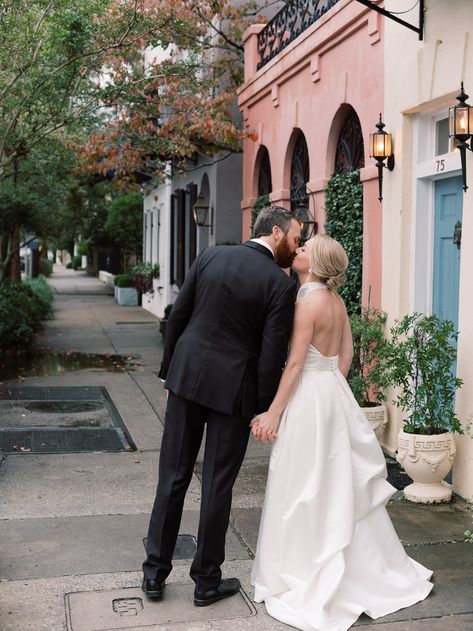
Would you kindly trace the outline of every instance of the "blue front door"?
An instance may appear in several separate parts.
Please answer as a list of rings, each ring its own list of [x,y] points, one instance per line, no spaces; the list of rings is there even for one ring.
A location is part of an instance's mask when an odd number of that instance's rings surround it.
[[[457,238],[462,219],[463,193],[461,177],[453,177],[448,179],[435,181],[435,220],[434,243],[433,288],[433,312],[443,319],[451,320],[454,324],[455,330],[458,330],[459,275],[460,271],[460,260],[461,250],[454,241],[455,226],[457,229]]]

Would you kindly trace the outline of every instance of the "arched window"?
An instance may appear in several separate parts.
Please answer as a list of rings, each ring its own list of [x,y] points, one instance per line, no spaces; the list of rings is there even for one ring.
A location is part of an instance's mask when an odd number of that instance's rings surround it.
[[[264,196],[270,194],[272,190],[272,181],[270,160],[268,151],[266,147],[262,146],[260,151],[262,155],[261,155],[258,178],[258,197]]]
[[[307,145],[304,134],[300,132],[294,147],[291,164],[291,183],[290,187],[291,195],[291,209],[294,214],[298,204],[304,204],[308,206],[309,200],[308,193],[306,189],[306,185],[309,180],[309,157]]]
[[[355,111],[352,108],[345,120],[339,135],[336,152],[334,173],[347,173],[364,168],[364,148],[362,131],[359,119]]]

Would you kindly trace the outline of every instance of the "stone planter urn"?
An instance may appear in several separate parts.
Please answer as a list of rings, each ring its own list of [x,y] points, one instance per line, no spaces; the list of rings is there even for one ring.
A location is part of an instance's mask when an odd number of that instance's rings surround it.
[[[138,306],[138,292],[136,288],[132,287],[115,287],[115,298],[117,303],[121,306]]]
[[[456,451],[455,439],[451,432],[433,435],[410,434],[401,430],[398,437],[398,445],[397,460],[414,482],[404,489],[406,499],[418,503],[433,503],[450,501],[452,494],[451,486],[443,480],[451,469]]]
[[[361,408],[366,418],[370,424],[373,430],[378,437],[386,426],[388,422],[388,418],[386,405],[382,404],[380,405],[375,405],[368,407],[363,407]]]

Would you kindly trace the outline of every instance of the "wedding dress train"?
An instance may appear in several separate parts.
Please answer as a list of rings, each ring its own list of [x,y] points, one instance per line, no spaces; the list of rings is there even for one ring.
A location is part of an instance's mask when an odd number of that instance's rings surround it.
[[[325,357],[314,347],[310,345],[300,380],[283,415],[270,460],[268,481],[252,578],[257,603],[264,601],[269,615],[303,631],[347,631],[363,612],[375,619],[424,599],[433,587],[429,579],[433,573],[407,556],[395,532],[385,506],[395,489],[388,483],[384,456],[373,431],[356,402],[346,381],[338,368],[337,356]],[[319,283],[307,283],[315,287],[302,286],[306,292],[320,287]]]

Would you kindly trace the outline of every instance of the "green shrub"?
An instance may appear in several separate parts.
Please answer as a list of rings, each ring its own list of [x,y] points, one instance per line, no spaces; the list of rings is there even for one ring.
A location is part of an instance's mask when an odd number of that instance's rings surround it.
[[[143,262],[132,268],[130,273],[133,278],[133,286],[142,294],[148,293],[153,294],[154,292],[153,280],[159,278],[160,274],[160,268],[159,264],[154,264]]]
[[[44,277],[27,282],[6,282],[0,286],[0,349],[4,350],[11,349],[27,348],[31,345],[35,331],[40,327],[41,321],[51,315],[51,304],[52,294],[48,295],[48,291]]]
[[[82,256],[78,255],[76,255],[72,257],[72,262],[71,260],[72,265],[72,269],[77,270],[78,270],[82,268]]]
[[[31,320],[27,313],[22,312],[18,312],[16,306],[3,295],[0,298],[0,349],[3,350],[26,348],[30,346],[32,342],[35,329]]]
[[[378,404],[385,399],[380,384],[385,381],[386,367],[385,363],[381,358],[386,345],[386,341],[384,329],[387,318],[387,314],[376,309],[369,308],[362,310],[362,314],[351,314],[350,319],[353,341],[353,359],[347,380],[358,404],[363,407]]]
[[[456,342],[459,334],[455,331],[453,322],[441,319],[437,316],[414,313],[394,322],[390,330],[391,340],[384,348],[382,355],[387,367],[382,385],[386,387],[393,386],[397,388],[393,403],[404,411],[407,417],[403,428],[406,433],[429,435],[451,432],[463,433],[461,423],[455,412],[455,394],[464,382],[452,372],[452,363],[456,356]]]
[[[45,276],[41,275],[34,279],[28,279],[24,281],[24,284],[32,289],[37,299],[37,306],[40,320],[43,320],[51,318],[53,314],[52,304],[53,298],[53,291],[46,281]]]
[[[73,267],[72,262],[68,262],[66,265],[66,269],[73,269]]]
[[[52,272],[53,268],[53,262],[46,258],[41,258],[39,261],[39,273],[44,276],[50,276]]]
[[[117,274],[114,278],[114,282],[115,286],[121,288],[134,287],[134,280],[132,275],[130,274]]]

